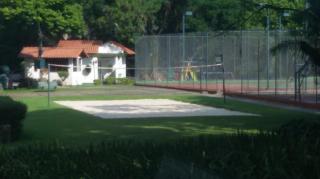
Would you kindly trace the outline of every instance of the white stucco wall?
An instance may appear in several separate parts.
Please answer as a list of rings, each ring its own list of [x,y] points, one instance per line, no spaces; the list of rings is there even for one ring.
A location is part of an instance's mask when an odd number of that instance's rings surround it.
[[[114,67],[116,74],[116,78],[125,78],[126,76],[126,71],[125,56],[117,56],[115,59],[115,63]]]
[[[98,50],[98,54],[93,55],[92,57],[84,58],[77,58],[77,63],[79,63],[79,68],[75,72],[74,70],[73,59],[68,59],[68,67],[66,67],[68,71],[69,75],[62,84],[66,85],[81,85],[85,83],[93,83],[97,79],[106,78],[111,75],[112,71],[116,78],[126,78],[126,63],[125,55],[122,49],[118,47],[111,43],[104,43]],[[25,59],[25,64],[26,76],[30,78],[36,79],[40,79],[40,70],[35,70],[34,61],[32,60]],[[57,72],[50,72],[50,81],[57,80],[61,80]],[[112,68],[112,70],[102,70],[98,67],[105,67]],[[42,77],[48,79],[47,74]],[[87,68],[91,69],[86,72],[84,72]]]
[[[81,67],[81,71],[80,73],[82,79],[82,83],[94,83],[92,82],[96,79],[99,79],[98,74],[98,59],[97,57],[93,57],[91,58],[86,58],[82,59]]]
[[[113,65],[112,65],[113,72],[116,78],[125,78],[126,76],[126,63],[124,51],[119,47],[115,45],[112,43],[106,43],[99,47],[99,54],[101,57],[100,59],[99,57],[100,65],[100,66],[105,67],[111,67],[110,65],[106,65],[111,61],[112,61]],[[109,72],[104,72],[103,77],[106,78],[112,74]],[[102,61],[108,60],[109,62],[104,62]],[[109,57],[103,57],[104,55]]]
[[[35,70],[34,61],[35,60],[29,59],[25,59],[24,63],[25,73],[25,77],[27,78],[36,79],[40,79],[40,71],[39,69]]]

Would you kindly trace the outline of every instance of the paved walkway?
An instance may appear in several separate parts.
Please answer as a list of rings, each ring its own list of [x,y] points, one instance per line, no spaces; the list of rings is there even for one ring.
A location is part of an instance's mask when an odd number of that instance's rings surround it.
[[[238,97],[233,97],[228,96],[226,97],[227,101],[228,99],[240,101],[255,104],[264,105],[273,107],[278,108],[279,108],[296,111],[309,113],[316,114],[320,115],[320,110],[306,108],[289,105],[287,105],[279,103],[264,101],[251,99]],[[211,97],[217,98],[221,98],[223,97],[222,94],[207,94],[205,93],[201,95]]]
[[[316,114],[320,115],[320,110],[313,109],[309,109],[301,107],[294,106],[277,103],[264,101],[262,101],[256,100],[243,98],[237,97],[229,97],[228,95],[227,99],[229,99],[241,101],[249,103],[257,104],[262,105],[270,106],[272,107],[285,109],[290,110],[296,111],[309,113]]]

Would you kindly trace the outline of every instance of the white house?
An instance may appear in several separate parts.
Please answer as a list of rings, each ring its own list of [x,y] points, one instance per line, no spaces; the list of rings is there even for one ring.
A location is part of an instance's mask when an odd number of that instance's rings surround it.
[[[42,57],[45,61],[45,69],[40,70],[39,51],[39,47],[24,47],[18,56],[24,59],[26,77],[34,79],[48,78],[48,64],[50,64],[50,80],[61,80],[66,85],[81,85],[85,83],[92,83],[97,79],[104,79],[110,76],[117,78],[126,78],[126,57],[134,55],[134,51],[116,42],[112,41],[103,44],[101,41],[86,40],[60,40],[56,47],[44,47],[43,50]],[[65,80],[59,75],[61,71],[67,71],[68,76]]]

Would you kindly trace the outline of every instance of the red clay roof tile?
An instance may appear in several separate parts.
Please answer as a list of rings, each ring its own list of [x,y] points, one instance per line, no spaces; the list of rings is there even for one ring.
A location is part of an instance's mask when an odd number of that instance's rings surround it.
[[[135,55],[135,53],[132,49],[128,48],[121,44],[117,42],[113,41],[110,42],[117,46],[121,48],[123,51],[129,55]]]
[[[87,53],[82,49],[72,48],[51,47],[50,47],[44,47],[43,49],[43,53],[42,57],[46,59],[62,59],[73,58],[84,57],[88,57]],[[21,52],[20,51],[19,57],[26,58],[38,59],[38,55],[39,49],[38,47],[24,47]]]
[[[99,46],[101,46],[103,44],[102,41],[90,40],[60,40],[57,45],[58,47],[71,48],[79,48],[85,50],[88,54],[98,53]]]

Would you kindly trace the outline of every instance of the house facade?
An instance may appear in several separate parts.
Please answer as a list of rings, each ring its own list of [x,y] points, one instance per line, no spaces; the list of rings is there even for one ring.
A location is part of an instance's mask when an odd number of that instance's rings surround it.
[[[48,67],[50,64],[50,81],[56,80],[61,82],[65,85],[80,85],[88,83],[94,83],[94,80],[101,79],[105,79],[109,77],[122,78],[126,78],[126,60],[127,56],[132,56],[136,53],[134,51],[116,42],[112,41],[103,44],[101,41],[84,40],[60,40],[56,47],[46,47],[42,48],[42,56],[43,62],[39,61],[39,47],[24,47],[18,56],[24,59],[25,71],[25,77],[38,80],[43,79],[48,79],[49,75]],[[45,66],[41,70],[40,66]],[[62,73],[67,75],[61,76]]]

